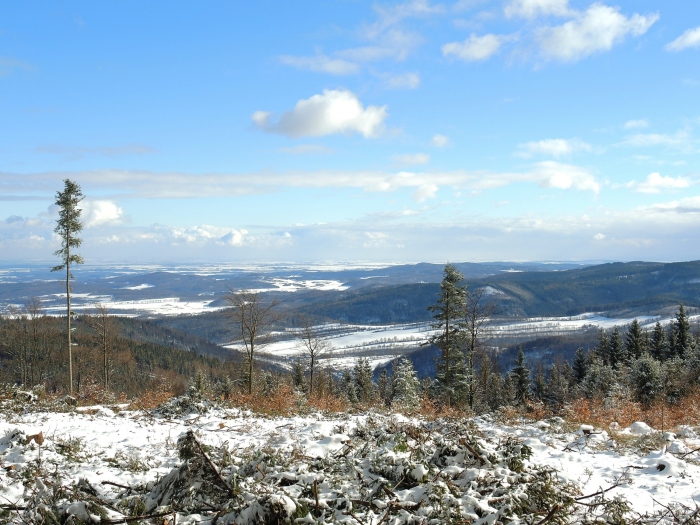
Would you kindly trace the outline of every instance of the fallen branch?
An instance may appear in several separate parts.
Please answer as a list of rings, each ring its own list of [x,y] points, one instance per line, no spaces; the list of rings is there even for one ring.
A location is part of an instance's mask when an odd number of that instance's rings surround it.
[[[200,442],[196,438],[192,433],[192,438],[194,442],[198,448],[201,454],[215,474],[219,480],[227,490],[231,496],[235,497],[235,493],[222,476],[218,470],[204,450]]]
[[[173,515],[173,512],[165,512],[156,514],[127,517],[114,519],[102,520],[99,523],[106,525],[115,525],[123,523],[127,523],[135,521],[164,517]]]
[[[20,511],[27,510],[27,507],[25,507],[14,505],[0,505],[0,509],[4,510],[15,511]]]
[[[537,525],[543,525],[552,519],[560,509],[560,505],[555,505],[545,517],[536,524]]]

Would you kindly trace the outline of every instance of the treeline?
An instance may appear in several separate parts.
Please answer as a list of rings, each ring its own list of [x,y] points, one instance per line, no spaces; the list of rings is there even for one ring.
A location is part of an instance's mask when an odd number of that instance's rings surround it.
[[[111,316],[106,310],[98,308],[91,314],[79,316],[73,323],[73,337],[72,360],[75,395],[82,398],[98,392],[114,399],[122,395],[131,398],[136,397],[156,387],[168,389],[174,393],[183,392],[190,379],[200,372],[213,379],[226,377],[234,379],[240,371],[231,359],[225,360],[205,354],[225,353],[225,349],[191,336],[159,327],[150,322]],[[40,384],[50,393],[67,393],[69,359],[66,345],[65,318],[45,315],[38,300],[31,300],[22,308],[12,308],[4,315],[0,315],[0,382],[17,384],[29,388]]]

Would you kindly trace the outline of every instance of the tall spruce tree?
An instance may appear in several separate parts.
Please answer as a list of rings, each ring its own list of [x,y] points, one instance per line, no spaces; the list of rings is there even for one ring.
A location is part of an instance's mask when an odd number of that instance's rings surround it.
[[[401,408],[410,410],[416,408],[420,403],[420,399],[419,392],[420,384],[415,372],[412,361],[407,358],[401,358],[398,363],[394,376],[393,383],[393,394],[392,405]]]
[[[667,340],[666,331],[659,321],[654,326],[651,337],[649,350],[652,357],[655,359],[663,362],[668,358],[669,354],[668,342]]]
[[[627,362],[627,356],[625,347],[622,341],[622,336],[619,327],[615,326],[609,340],[609,356],[610,354],[609,362],[613,369],[618,370]]]
[[[536,401],[544,401],[547,395],[547,380],[543,364],[539,362],[536,367],[534,375],[534,379],[532,383],[532,393]]]
[[[374,397],[375,393],[373,379],[373,371],[369,360],[365,357],[359,357],[356,362],[353,373],[354,377],[358,401],[365,403],[370,402]]]
[[[583,348],[579,347],[576,351],[574,358],[573,365],[573,378],[576,384],[580,384],[582,382],[586,375],[590,361],[589,356],[584,352]]]
[[[643,353],[646,349],[644,343],[644,336],[639,321],[635,318],[628,328],[625,337],[625,350],[628,359],[632,360],[640,358]]]
[[[74,278],[71,272],[71,264],[84,264],[84,259],[72,251],[82,245],[82,239],[78,235],[83,226],[80,220],[81,212],[80,203],[84,198],[79,185],[69,179],[64,179],[64,191],[57,192],[55,204],[59,207],[59,214],[55,231],[62,239],[61,248],[54,253],[60,258],[61,263],[51,269],[52,272],[66,270],[65,282],[67,310],[66,321],[69,380],[69,394],[73,396],[73,376],[71,314],[71,288],[70,281]]]
[[[604,329],[600,328],[598,332],[598,341],[594,351],[595,356],[599,359],[605,364],[610,364],[610,343],[609,338],[607,334]]]
[[[692,347],[692,341],[691,326],[685,311],[684,305],[681,303],[677,312],[671,328],[674,336],[674,345],[671,349],[673,356],[683,358],[690,354]]]
[[[515,401],[519,404],[524,404],[530,397],[530,371],[526,366],[524,353],[521,346],[519,347],[518,356],[516,360],[515,366],[511,373],[513,380]]]
[[[436,321],[433,326],[438,332],[430,338],[430,342],[441,350],[437,364],[436,380],[433,389],[435,393],[448,405],[455,403],[464,397],[464,393],[466,376],[462,346],[464,342],[464,317],[467,291],[466,286],[462,285],[463,276],[452,264],[448,264],[444,267],[443,278],[440,285],[440,293],[436,304],[428,308]]]

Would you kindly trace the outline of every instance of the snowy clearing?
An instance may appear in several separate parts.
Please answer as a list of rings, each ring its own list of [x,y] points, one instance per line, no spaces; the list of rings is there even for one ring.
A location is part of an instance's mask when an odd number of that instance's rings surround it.
[[[212,408],[189,398],[179,398],[152,412],[118,412],[98,406],[62,413],[25,413],[6,416],[0,423],[0,509],[5,523],[35,523],[41,513],[54,512],[63,524],[72,515],[73,522],[114,523],[128,515],[177,515],[177,524],[290,523],[404,524],[461,522],[466,523],[537,523],[550,512],[570,514],[567,523],[581,522],[592,516],[622,508],[619,497],[629,502],[627,518],[666,513],[667,508],[693,510],[700,501],[700,473],[697,428],[685,427],[664,436],[640,423],[619,431],[569,425],[560,418],[507,424],[488,416],[459,420],[427,420],[395,414],[332,415],[314,414],[292,417],[262,417],[237,409]],[[658,449],[643,453],[639,447],[640,440],[662,444]],[[674,523],[668,514],[657,523]]]

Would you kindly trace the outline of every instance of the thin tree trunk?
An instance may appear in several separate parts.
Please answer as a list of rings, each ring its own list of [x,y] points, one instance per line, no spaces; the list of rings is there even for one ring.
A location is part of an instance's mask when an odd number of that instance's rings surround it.
[[[67,304],[67,333],[68,349],[69,371],[69,395],[73,397],[73,379],[72,356],[71,324],[71,315],[70,292],[70,253],[69,251],[66,260],[66,282]]]

